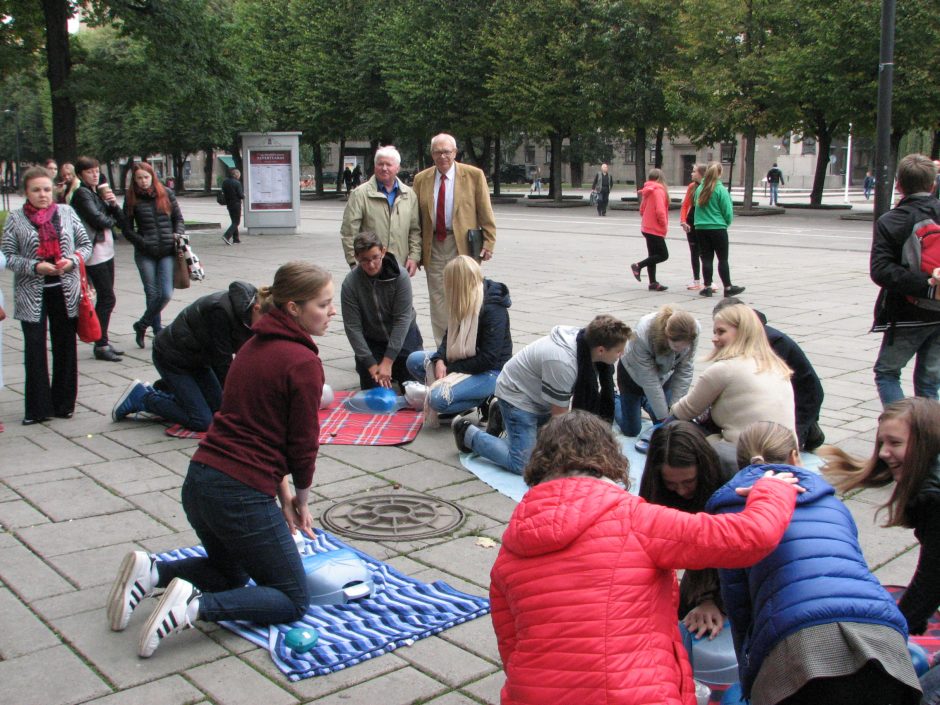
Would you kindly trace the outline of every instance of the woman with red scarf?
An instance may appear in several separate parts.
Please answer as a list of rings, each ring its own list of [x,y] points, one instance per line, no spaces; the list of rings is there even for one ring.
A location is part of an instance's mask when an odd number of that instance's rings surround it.
[[[145,348],[145,333],[150,327],[155,335],[162,329],[161,312],[172,298],[174,265],[177,238],[185,233],[184,220],[174,194],[160,183],[151,165],[143,162],[135,165],[132,176],[132,184],[124,201],[124,212],[128,226],[124,231],[125,236],[135,247],[135,260],[145,292],[146,308],[142,316],[133,326],[138,347]]]
[[[87,259],[92,252],[92,244],[80,219],[70,206],[54,204],[52,179],[46,169],[36,167],[24,172],[23,181],[27,200],[22,209],[10,212],[4,226],[1,249],[7,261],[7,267],[14,272],[14,317],[21,322],[24,343],[25,377],[25,416],[22,423],[28,426],[53,417],[69,418],[73,415],[78,386],[76,339],[76,322],[81,291],[79,271],[80,258]],[[53,365],[52,380],[50,385],[46,347],[47,323],[51,334]]]

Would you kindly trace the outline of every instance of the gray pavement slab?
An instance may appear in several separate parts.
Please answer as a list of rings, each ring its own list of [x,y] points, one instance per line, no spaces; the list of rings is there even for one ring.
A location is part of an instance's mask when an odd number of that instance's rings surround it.
[[[260,702],[496,704],[504,678],[488,616],[330,675],[289,683],[264,650],[213,624],[172,637],[149,661],[136,658],[137,633],[156,601],[145,600],[124,633],[109,632],[103,611],[110,583],[123,553],[136,548],[158,552],[199,543],[181,509],[179,491],[197,441],[165,437],[163,425],[146,420],[110,421],[112,405],[131,379],[154,380],[149,336],[144,351],[134,346],[132,324],[143,309],[143,295],[129,245],[120,242],[116,254],[117,307],[112,320],[112,339],[127,352],[120,364],[92,360],[90,345],[79,345],[80,392],[74,419],[20,427],[23,408],[22,333],[13,320],[3,323],[3,379],[0,404],[0,590],[0,701],[15,703],[99,702],[107,705]],[[741,298],[802,344],[823,382],[826,398],[821,421],[828,440],[861,457],[869,456],[880,406],[870,372],[882,338],[868,333],[876,289],[866,274],[871,223],[839,221],[837,213],[790,212],[775,219],[737,219],[731,229],[731,267],[735,283],[748,287]],[[561,324],[583,325],[599,312],[613,313],[632,325],[659,305],[676,304],[692,312],[703,324],[700,358],[710,349],[710,311],[719,298],[703,298],[685,288],[690,278],[685,239],[675,226],[667,241],[672,257],[659,268],[667,293],[650,292],[632,279],[627,266],[645,254],[637,213],[618,211],[599,219],[586,209],[561,212],[497,205],[499,240],[495,258],[484,265],[486,275],[509,286],[513,302],[510,314],[515,351]],[[515,504],[462,468],[447,423],[436,429],[425,427],[413,442],[399,447],[322,446],[310,506],[315,518],[337,501],[358,494],[403,489],[459,503],[468,520],[448,536],[397,542],[356,540],[349,543],[423,581],[441,580],[475,595],[487,595],[490,569],[499,549],[478,546],[478,537],[500,538]],[[216,233],[191,232],[192,243],[210,278],[176,293],[163,315],[166,321],[198,297],[227,285],[234,278],[268,284],[278,264],[300,257],[312,258],[332,271],[338,283],[348,270],[337,240],[343,202],[303,202],[299,235],[243,237],[244,244],[227,248]],[[853,493],[846,501],[857,521],[864,553],[884,583],[906,584],[916,565],[918,549],[910,531],[881,528],[885,514],[874,515],[890,489]],[[337,390],[355,389],[358,380],[339,316],[318,343],[329,383]],[[187,219],[224,221],[224,211],[206,199],[182,198],[181,205]],[[428,297],[423,273],[413,279],[418,320],[430,348]],[[0,283],[7,302],[12,303],[12,277],[2,273]],[[911,390],[909,369],[901,378],[905,390]]]

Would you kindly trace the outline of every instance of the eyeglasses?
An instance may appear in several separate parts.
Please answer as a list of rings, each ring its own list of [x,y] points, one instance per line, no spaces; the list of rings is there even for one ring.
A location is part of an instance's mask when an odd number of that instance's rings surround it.
[[[432,150],[431,155],[435,158],[443,156],[452,156],[457,153],[453,150]]]
[[[378,254],[371,257],[365,257],[357,258],[357,262],[361,265],[370,264],[383,260],[383,255]]]

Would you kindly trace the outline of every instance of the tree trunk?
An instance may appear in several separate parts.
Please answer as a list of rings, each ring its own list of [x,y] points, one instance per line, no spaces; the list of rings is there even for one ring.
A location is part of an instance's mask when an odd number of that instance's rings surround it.
[[[343,186],[343,172],[345,167],[344,160],[345,145],[346,143],[345,135],[340,135],[337,166],[336,189],[336,193],[341,193]]]
[[[935,160],[940,159],[940,130],[936,130],[932,132],[932,138],[930,152],[930,159]]]
[[[501,160],[501,137],[497,134],[494,139],[494,143],[495,147],[494,152],[494,166],[492,174],[493,188],[493,196],[500,196],[500,188],[501,182],[500,178]]]
[[[646,179],[646,163],[647,141],[646,127],[638,124],[635,128],[635,183],[637,191],[641,189]]]
[[[76,124],[77,118],[76,108],[68,92],[71,63],[68,28],[68,21],[70,13],[68,0],[41,0],[46,27],[47,76],[50,88],[52,115],[53,153],[58,163],[73,162],[77,156]]]
[[[210,148],[205,150],[204,151],[204,165],[203,170],[204,178],[203,191],[207,194],[211,192],[212,182],[214,167],[214,149]]]
[[[370,151],[365,160],[363,172],[364,172],[364,181],[371,177],[374,172],[374,154],[379,147],[381,142],[377,139],[372,139],[370,142]]]
[[[117,192],[123,190],[125,182],[122,178],[121,183],[116,183],[114,178],[113,167],[113,163],[110,161],[108,161],[106,167],[107,176],[108,182],[113,190]]]
[[[324,192],[322,180],[323,170],[323,157],[321,145],[318,141],[312,144],[315,173],[314,179],[315,183],[315,191],[318,196],[322,196]]]
[[[654,162],[655,168],[662,169],[663,159],[663,143],[665,127],[661,126],[657,129],[655,141]]]
[[[232,143],[230,149],[230,154],[235,164],[235,168],[239,170],[244,175],[246,170],[243,168],[242,159],[240,137],[237,132],[232,135]]]
[[[753,199],[755,164],[756,142],[756,128],[752,126],[748,126],[743,134],[746,141],[745,148],[744,179],[744,191],[743,212],[748,213],[753,212]]]
[[[173,156],[175,179],[175,190],[178,196],[185,192],[185,180],[184,171],[186,154],[179,152],[175,152]]]
[[[556,203],[562,202],[562,134],[558,131],[553,131],[549,133],[551,149],[551,178],[550,195]]]
[[[810,206],[820,206],[822,202],[826,174],[830,164],[830,150],[832,142],[832,128],[823,124],[818,124],[815,136],[817,151],[813,185],[810,196]]]

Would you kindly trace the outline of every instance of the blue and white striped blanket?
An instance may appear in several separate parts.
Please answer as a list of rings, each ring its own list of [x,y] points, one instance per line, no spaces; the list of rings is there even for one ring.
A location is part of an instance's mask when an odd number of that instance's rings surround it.
[[[346,605],[309,607],[303,619],[291,624],[264,626],[242,621],[219,622],[223,626],[259,646],[268,649],[275,664],[293,681],[338,671],[489,613],[488,599],[459,592],[442,581],[429,584],[409,578],[390,566],[346,544],[329,533],[315,529],[316,540],[307,540],[306,553],[316,553],[346,548],[353,551],[366,562],[373,574],[374,590],[371,596]],[[315,648],[305,654],[296,654],[283,643],[288,631],[296,627],[313,628],[320,637]],[[169,561],[205,554],[201,546],[156,555],[159,560]]]

